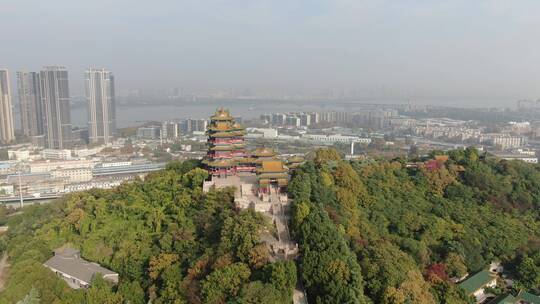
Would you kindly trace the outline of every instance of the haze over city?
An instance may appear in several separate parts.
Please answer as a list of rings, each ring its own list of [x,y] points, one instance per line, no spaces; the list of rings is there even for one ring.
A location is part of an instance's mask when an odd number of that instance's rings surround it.
[[[0,304],[185,304],[259,303],[277,304],[540,304],[540,0],[461,0],[0,0],[0,271]]]
[[[429,98],[440,104],[448,98],[460,97],[513,101],[523,98],[537,99],[540,95],[540,44],[536,29],[540,28],[540,1],[321,1],[126,1],[88,1],[54,0],[43,2],[25,0],[11,1],[0,1],[0,25],[3,29],[0,66],[13,70],[38,70],[44,65],[62,65],[69,69],[72,95],[84,94],[83,72],[87,67],[105,67],[115,72],[119,91],[128,89],[159,90],[176,87],[193,92],[233,91],[280,95],[318,93],[325,90],[344,90],[360,97]]]

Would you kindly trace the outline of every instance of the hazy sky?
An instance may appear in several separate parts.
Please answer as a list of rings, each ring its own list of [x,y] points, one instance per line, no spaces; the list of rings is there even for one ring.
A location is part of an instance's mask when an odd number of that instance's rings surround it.
[[[82,72],[88,66],[107,67],[115,73],[121,88],[147,88],[226,89],[281,90],[285,89],[316,90],[335,88],[369,92],[383,86],[401,96],[455,96],[521,98],[540,98],[540,1],[500,0],[382,0],[378,1],[348,0],[91,0],[0,0],[0,65],[13,71],[20,69],[38,70],[42,65],[64,65],[69,69],[73,92],[82,92]]]

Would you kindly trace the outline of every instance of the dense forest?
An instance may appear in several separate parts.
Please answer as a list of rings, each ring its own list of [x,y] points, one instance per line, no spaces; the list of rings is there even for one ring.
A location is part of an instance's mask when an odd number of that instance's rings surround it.
[[[317,151],[314,157],[296,172],[289,188],[293,201],[292,230],[300,245],[299,273],[311,303],[475,303],[450,279],[481,270],[494,261],[501,261],[514,272],[517,288],[540,289],[540,240],[539,236],[540,186],[540,167],[517,161],[512,162],[486,158],[473,149],[450,151],[448,160],[423,163],[407,163],[404,159],[350,162],[342,160],[336,150],[327,149]]]
[[[90,303],[95,304],[114,303],[177,303],[292,303],[292,291],[296,283],[296,268],[293,262],[269,262],[268,251],[259,238],[260,231],[269,227],[264,217],[250,210],[235,211],[232,188],[203,194],[201,185],[207,174],[196,162],[170,163],[166,170],[149,175],[145,180],[123,185],[113,190],[96,190],[74,194],[50,204],[25,208],[23,213],[8,217],[9,232],[0,239],[9,254],[11,267],[6,289],[0,295],[0,303]],[[66,244],[79,248],[83,258],[100,264],[119,273],[120,279],[118,286],[112,286],[101,278],[95,278],[88,290],[73,290],[41,264],[51,256],[54,249]]]
[[[300,255],[297,262],[271,262],[265,245],[260,238],[261,231],[272,232],[272,225],[261,215],[251,210],[236,211],[233,202],[233,189],[214,190],[203,194],[201,184],[208,176],[196,161],[170,163],[166,170],[149,175],[145,180],[123,185],[113,190],[95,190],[73,194],[47,205],[26,207],[23,212],[9,214],[0,208],[0,224],[7,224],[10,230],[0,238],[0,250],[8,252],[11,265],[9,280],[0,296],[0,303],[150,303],[291,303],[293,289],[299,280],[306,290],[310,303],[411,303],[475,303],[451,280],[485,268],[493,261],[502,261],[515,279],[515,289],[538,290],[540,286],[540,166],[518,162],[487,158],[474,149],[450,151],[448,160],[435,161],[432,156],[413,162],[407,159],[344,161],[336,150],[324,149],[315,152],[312,157],[293,173],[289,191],[292,201],[291,232],[300,245]],[[88,290],[73,290],[41,264],[52,256],[52,250],[66,244],[79,248],[83,257],[120,273],[120,283],[114,287],[98,276]],[[502,285],[492,292],[504,292]]]

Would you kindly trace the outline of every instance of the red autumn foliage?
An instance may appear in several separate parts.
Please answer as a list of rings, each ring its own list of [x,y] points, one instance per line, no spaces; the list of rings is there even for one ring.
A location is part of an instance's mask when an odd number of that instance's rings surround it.
[[[442,263],[437,263],[431,265],[426,268],[425,273],[426,279],[431,282],[444,281],[448,280],[448,276],[446,272],[446,265]]]

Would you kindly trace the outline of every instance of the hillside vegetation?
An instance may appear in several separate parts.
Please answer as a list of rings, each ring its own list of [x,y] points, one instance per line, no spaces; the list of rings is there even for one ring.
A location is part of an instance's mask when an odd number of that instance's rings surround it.
[[[299,269],[311,303],[472,303],[462,290],[448,280],[478,271],[488,266],[491,261],[503,261],[513,270],[517,280],[516,286],[524,288],[540,288],[539,224],[540,198],[540,166],[517,161],[484,160],[474,148],[462,151],[451,151],[449,160],[437,163],[433,166],[407,166],[403,160],[350,162],[342,160],[335,150],[318,150],[313,159],[296,172],[289,188],[293,201],[292,231],[300,243],[301,255]]]
[[[201,185],[208,175],[197,162],[171,163],[166,170],[149,175],[145,180],[123,185],[113,190],[93,190],[70,195],[51,204],[26,207],[22,213],[8,216],[0,212],[0,221],[9,224],[9,232],[0,237],[0,250],[7,250],[11,267],[6,289],[0,295],[0,303],[109,303],[228,303],[291,303],[293,289],[299,279],[306,290],[310,304],[375,303],[418,304],[431,303],[456,304],[473,302],[452,280],[485,268],[493,261],[501,261],[515,279],[515,289],[539,290],[540,286],[540,166],[521,162],[486,159],[474,149],[451,151],[447,160],[411,164],[401,159],[392,160],[344,161],[335,150],[323,149],[294,172],[289,188],[292,204],[291,232],[301,248],[298,262],[270,262],[267,248],[260,238],[261,231],[272,233],[271,226],[263,216],[251,210],[236,211],[233,202],[233,188],[203,193]],[[120,273],[120,283],[114,286],[96,277],[88,290],[73,290],[41,264],[51,257],[54,249],[67,244],[79,248],[84,258]],[[505,291],[502,286],[493,292]]]
[[[50,204],[25,208],[24,213],[9,218],[9,232],[1,241],[6,243],[11,265],[10,275],[6,288],[0,295],[0,303],[16,303],[24,298],[25,303],[133,303],[187,303],[287,303],[292,301],[292,291],[296,283],[296,269],[293,262],[269,263],[267,249],[259,238],[259,232],[268,226],[263,216],[249,210],[235,212],[232,189],[202,193],[202,181],[208,177],[206,171],[198,168],[195,162],[171,163],[166,170],[149,175],[145,180],[123,185],[113,190],[96,190],[75,194]],[[118,286],[112,286],[102,279],[96,278],[88,290],[73,290],[41,264],[51,257],[53,249],[68,244],[81,249],[82,257],[119,273],[120,279]]]

